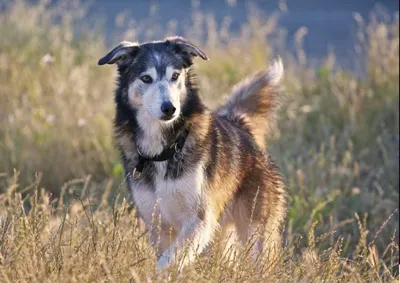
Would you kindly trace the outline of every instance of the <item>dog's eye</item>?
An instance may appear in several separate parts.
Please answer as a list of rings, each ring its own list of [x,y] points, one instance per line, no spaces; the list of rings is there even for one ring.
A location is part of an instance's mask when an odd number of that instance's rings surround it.
[[[174,73],[172,76],[171,80],[174,81],[176,81],[178,78],[180,74],[178,73]]]
[[[147,75],[145,75],[141,77],[141,80],[145,83],[149,84],[153,82],[151,81],[153,81],[151,77]]]

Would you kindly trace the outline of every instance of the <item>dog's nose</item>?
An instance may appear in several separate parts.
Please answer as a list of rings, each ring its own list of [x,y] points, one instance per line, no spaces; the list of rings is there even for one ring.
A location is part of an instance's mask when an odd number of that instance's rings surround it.
[[[163,102],[161,105],[161,109],[162,113],[163,113],[167,116],[172,116],[175,112],[176,109],[171,102],[167,101],[169,102]]]

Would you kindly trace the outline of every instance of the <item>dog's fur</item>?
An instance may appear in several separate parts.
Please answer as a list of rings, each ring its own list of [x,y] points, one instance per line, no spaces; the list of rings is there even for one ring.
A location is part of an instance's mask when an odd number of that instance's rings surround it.
[[[196,253],[201,253],[213,239],[218,228],[225,232],[231,227],[235,227],[240,240],[245,243],[256,230],[259,236],[256,247],[275,256],[281,245],[282,228],[286,212],[286,193],[283,181],[274,163],[267,152],[266,138],[270,133],[278,102],[280,80],[283,74],[283,67],[279,59],[268,70],[262,71],[239,83],[234,89],[227,102],[213,113],[201,102],[192,67],[194,56],[207,60],[205,53],[182,37],[172,37],[163,41],[140,44],[124,41],[99,61],[99,65],[117,63],[119,78],[115,97],[116,107],[115,127],[116,141],[122,157],[131,194],[139,214],[151,232],[152,245],[156,245],[160,256],[156,266],[163,267],[179,253],[185,243],[189,248],[183,264],[192,261]],[[131,176],[138,162],[139,154],[150,157],[157,155],[172,145],[184,131],[189,131],[183,149],[183,163],[180,167],[174,159],[160,162],[147,162],[140,177],[136,180]],[[166,117],[160,109],[164,102],[172,103],[176,110],[172,116]]]

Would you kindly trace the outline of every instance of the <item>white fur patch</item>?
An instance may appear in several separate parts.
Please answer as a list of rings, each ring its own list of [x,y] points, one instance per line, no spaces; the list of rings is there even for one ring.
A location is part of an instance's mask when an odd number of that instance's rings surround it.
[[[180,270],[186,265],[195,259],[196,253],[202,253],[208,245],[211,242],[217,227],[216,217],[209,208],[205,213],[205,220],[200,219],[196,216],[190,217],[192,218],[187,218],[180,230],[177,238],[173,244],[164,252],[157,263],[157,268],[162,268],[166,266],[169,261],[174,261],[176,253],[181,251],[183,244],[188,244],[188,248],[187,253],[183,260],[180,264],[179,269]]]
[[[155,206],[156,204],[156,197],[154,193],[151,188],[150,188],[144,184],[139,183],[141,182],[136,182],[132,188],[131,189],[132,195],[140,215],[143,219],[146,224],[146,225],[151,226],[153,221],[152,217],[153,213],[156,208]]]
[[[277,85],[280,81],[282,78],[284,73],[284,69],[283,64],[281,59],[280,58],[277,60],[268,68],[266,76],[268,77],[268,80],[271,85]]]
[[[175,72],[177,72],[179,71],[175,69],[171,66],[167,66],[166,69],[166,74],[165,76],[167,80],[171,80],[172,76]]]
[[[163,127],[167,126],[167,124],[164,124],[157,120],[150,114],[148,110],[141,106],[137,114],[137,120],[139,125],[143,130],[143,137],[138,140],[138,148],[141,153],[148,156],[153,156],[162,152],[164,148],[164,139],[161,133]]]
[[[146,187],[140,180],[136,182],[131,189],[137,207],[140,214],[148,227],[152,228],[156,219],[152,219],[153,215],[160,215],[163,222],[173,226],[178,233],[177,238],[174,242],[168,249],[164,251],[157,264],[158,269],[166,266],[170,261],[174,259],[176,251],[180,252],[180,249],[185,242],[189,244],[189,248],[187,256],[181,266],[182,267],[194,259],[196,252],[201,253],[207,246],[212,239],[217,226],[216,218],[211,210],[205,206],[205,219],[200,219],[198,214],[200,205],[202,205],[204,177],[202,162],[197,165],[196,168],[186,173],[181,177],[177,179],[165,179],[166,162],[156,162],[157,174],[155,177],[155,183],[153,188]],[[158,235],[152,234],[152,242],[154,242]]]
[[[181,177],[177,179],[165,179],[165,162],[160,163],[157,169],[161,171],[157,176],[155,181],[156,193],[156,197],[160,200],[159,204],[161,213],[164,219],[179,231],[183,224],[184,223],[193,217],[197,217],[198,210],[202,197],[202,185],[204,181],[203,170],[202,165],[197,165],[197,168],[186,173]]]
[[[161,57],[159,53],[154,53],[155,61],[156,59],[157,63],[160,63],[161,59]]]
[[[154,81],[156,81],[158,79],[157,76],[157,72],[155,68],[153,67],[152,67],[148,69],[139,76],[140,77],[146,75],[150,76],[153,80]]]

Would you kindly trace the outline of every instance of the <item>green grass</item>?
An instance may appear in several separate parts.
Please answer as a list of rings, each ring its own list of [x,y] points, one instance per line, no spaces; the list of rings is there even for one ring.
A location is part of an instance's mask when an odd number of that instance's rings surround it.
[[[247,259],[248,244],[235,254],[235,260],[229,261],[214,245],[208,256],[201,257],[178,277],[175,265],[160,275],[154,268],[156,259],[143,226],[126,200],[127,192],[122,176],[122,166],[112,138],[113,98],[115,71],[112,67],[100,68],[95,63],[107,50],[101,29],[85,27],[82,20],[83,5],[49,6],[44,2],[31,6],[22,1],[15,1],[0,13],[0,282],[144,282],[170,276],[171,281],[224,282],[390,282],[398,279],[399,201],[399,41],[398,13],[379,20],[373,16],[360,26],[357,43],[359,54],[353,63],[364,65],[362,77],[335,65],[335,55],[327,56],[326,63],[316,68],[309,67],[299,37],[297,53],[294,57],[281,48],[279,54],[273,51],[272,43],[281,40],[282,28],[275,26],[275,16],[265,21],[254,12],[240,34],[232,34],[223,29],[216,29],[212,19],[200,13],[193,14],[193,25],[187,29],[188,38],[202,46],[211,59],[207,62],[195,62],[203,97],[210,107],[215,107],[234,84],[248,74],[266,66],[274,56],[282,56],[286,70],[284,82],[285,92],[278,124],[270,143],[270,150],[285,176],[290,196],[285,248],[277,265],[271,266],[262,262],[252,263]],[[205,43],[200,37],[204,28],[210,33]],[[129,30],[125,34],[144,34],[143,29]]]

